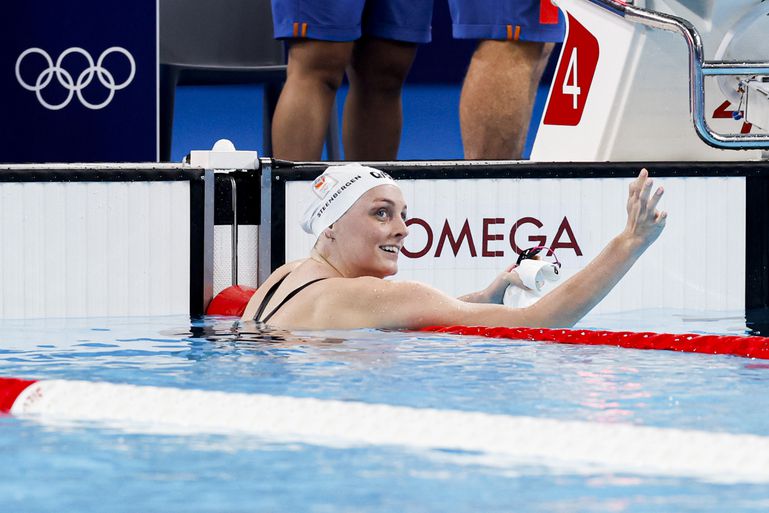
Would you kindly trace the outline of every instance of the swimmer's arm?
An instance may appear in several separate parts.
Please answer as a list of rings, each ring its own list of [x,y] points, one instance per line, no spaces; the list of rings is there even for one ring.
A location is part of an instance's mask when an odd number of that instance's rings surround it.
[[[453,298],[427,285],[415,282],[397,282],[366,278],[357,279],[353,285],[359,288],[357,295],[345,294],[340,296],[346,303],[347,311],[356,315],[355,323],[365,327],[418,329],[430,325],[460,325],[558,327],[573,325],[603,298],[616,284],[661,232],[665,225],[666,213],[657,211],[656,206],[663,193],[661,188],[651,195],[652,183],[646,170],[642,170],[637,179],[631,184],[627,206],[628,219],[624,231],[609,242],[602,252],[577,274],[533,305],[525,308],[512,308],[501,305],[466,302]]]
[[[373,303],[380,304],[376,322],[390,321],[391,325],[382,327],[419,329],[428,326],[470,325],[517,327],[571,327],[602,299],[630,268],[641,254],[637,244],[625,235],[620,235],[611,241],[597,257],[586,267],[562,285],[558,287],[531,306],[524,308],[514,308],[496,304],[475,303],[458,300],[420,283],[392,283],[392,297],[381,297]]]
[[[331,324],[336,326],[341,321],[346,328],[418,329],[431,326],[469,325],[506,326],[523,326],[527,324],[525,309],[516,309],[497,304],[467,302],[450,296],[439,290],[421,282],[406,282],[382,280],[377,278],[363,277],[345,283],[343,287],[336,288],[332,300],[324,304],[325,315],[329,317],[320,321],[321,325]],[[329,321],[332,312],[336,312],[337,322]],[[340,312],[344,312],[343,320],[339,319]]]
[[[600,254],[574,276],[527,308],[535,327],[569,327],[575,324],[606,296],[634,264],[643,251],[635,241],[623,233],[610,241]]]
[[[627,272],[642,254],[657,238],[664,228],[667,216],[666,212],[657,211],[656,207],[664,192],[660,186],[652,195],[652,180],[648,178],[648,173],[644,168],[630,186],[627,205],[627,223],[625,229],[617,236],[582,270],[527,309],[536,326],[572,326],[601,300],[602,300]]]

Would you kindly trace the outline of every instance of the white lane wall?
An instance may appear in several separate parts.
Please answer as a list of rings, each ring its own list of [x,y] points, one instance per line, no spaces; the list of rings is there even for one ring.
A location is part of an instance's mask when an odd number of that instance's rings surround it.
[[[412,219],[397,279],[414,279],[426,282],[452,295],[460,295],[486,286],[498,272],[518,258],[515,247],[522,249],[542,243],[558,247],[557,255],[564,265],[563,281],[583,267],[626,225],[625,207],[630,179],[508,179],[400,180]],[[659,206],[669,212],[667,227],[659,239],[594,311],[603,312],[656,308],[707,310],[739,310],[744,308],[745,282],[745,179],[740,177],[720,178],[687,178],[657,178],[667,193]],[[286,261],[306,256],[314,241],[299,228],[300,217],[310,198],[308,182],[287,182],[286,213]],[[459,237],[466,223],[465,238]]]
[[[190,301],[190,194],[188,181],[170,182],[0,183],[0,318],[66,317],[188,314]]]
[[[239,225],[238,230],[238,240],[237,259],[238,265],[237,284],[256,288],[258,273],[258,225]],[[213,253],[214,259],[213,292],[214,296],[226,288],[234,284],[232,278],[232,232],[231,225],[220,225],[214,227]]]

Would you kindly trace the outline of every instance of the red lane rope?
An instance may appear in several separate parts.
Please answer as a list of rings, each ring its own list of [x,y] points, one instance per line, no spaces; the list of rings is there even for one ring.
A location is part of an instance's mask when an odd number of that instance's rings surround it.
[[[451,326],[449,327],[427,327],[422,331],[482,336],[492,338],[504,338],[569,344],[608,345],[627,348],[664,350],[710,354],[722,354],[769,360],[769,338],[756,336],[712,335],[690,334],[673,334],[646,332],[608,331],[565,329],[487,327],[477,326]]]
[[[722,354],[769,360],[769,338],[753,336],[713,335],[689,334],[671,334],[647,332],[621,332],[589,330],[490,327],[452,326],[450,327],[427,327],[422,330],[427,331],[482,336],[493,338],[503,338],[572,344],[599,345],[610,345],[628,348],[665,350],[712,354]],[[224,290],[212,301],[207,313],[213,315],[241,315],[255,290],[247,287],[233,286]],[[0,411],[2,411],[2,398],[0,394]]]
[[[16,400],[23,390],[35,382],[34,380],[25,380],[10,378],[0,378],[0,414],[8,413]]]

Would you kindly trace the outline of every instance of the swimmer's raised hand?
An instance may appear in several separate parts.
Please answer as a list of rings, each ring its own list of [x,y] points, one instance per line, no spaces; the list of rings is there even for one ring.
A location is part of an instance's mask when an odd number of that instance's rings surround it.
[[[648,171],[644,168],[639,173],[638,177],[630,184],[627,205],[627,225],[622,233],[638,251],[642,252],[657,239],[664,228],[667,215],[666,211],[658,211],[656,207],[664,192],[664,188],[658,187],[652,194],[653,181],[648,175]]]
[[[528,308],[530,324],[545,326],[571,326],[591,309],[614,287],[646,249],[658,238],[664,228],[667,215],[664,211],[658,211],[656,207],[664,192],[660,186],[652,193],[653,181],[649,178],[647,169],[642,169],[635,180],[630,184],[627,205],[627,224],[621,233],[609,242],[599,254],[581,270],[560,286]]]

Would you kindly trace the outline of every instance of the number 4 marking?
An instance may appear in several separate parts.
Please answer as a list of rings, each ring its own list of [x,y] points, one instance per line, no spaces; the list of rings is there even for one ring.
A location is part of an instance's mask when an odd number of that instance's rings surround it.
[[[578,109],[578,97],[581,93],[581,89],[578,85],[577,67],[577,48],[574,47],[570,56],[562,87],[562,93],[565,95],[572,95],[572,105],[573,109]],[[569,82],[571,78],[571,84]]]
[[[542,123],[546,125],[577,126],[580,122],[589,97],[598,63],[600,51],[598,40],[576,19],[567,12],[568,27],[566,40],[562,48],[555,77],[552,84],[551,91]]]

